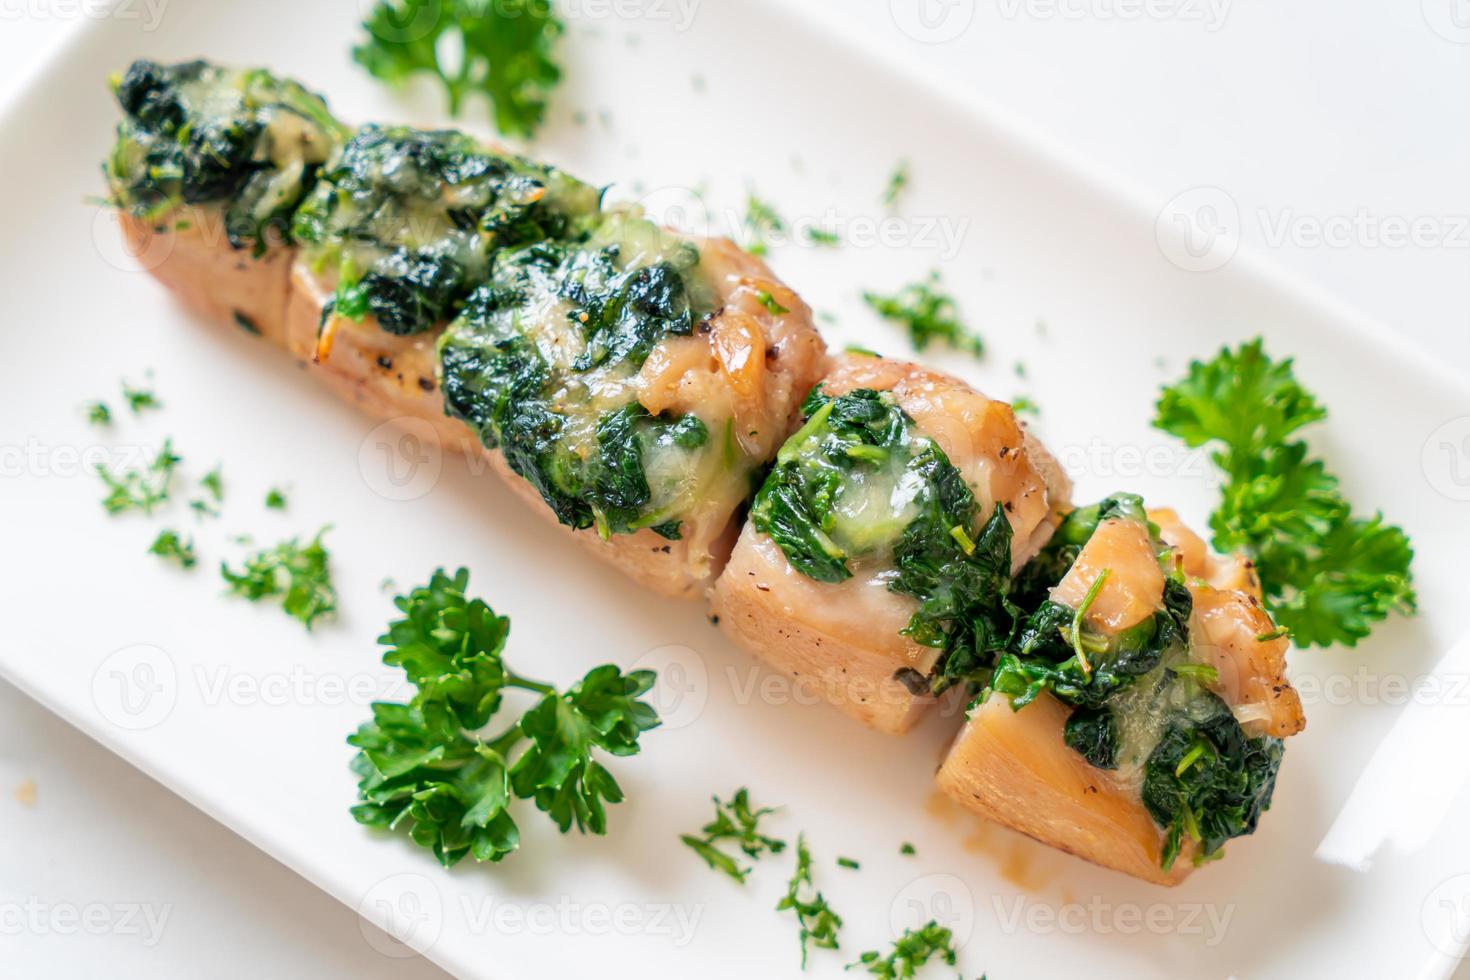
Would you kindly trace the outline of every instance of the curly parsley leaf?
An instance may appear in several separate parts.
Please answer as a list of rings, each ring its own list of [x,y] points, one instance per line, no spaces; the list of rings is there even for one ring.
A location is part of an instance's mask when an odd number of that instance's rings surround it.
[[[1154,424],[1194,447],[1213,446],[1212,458],[1225,477],[1221,503],[1210,519],[1215,547],[1225,551],[1244,551],[1253,560],[1274,618],[1290,631],[1298,646],[1354,645],[1392,612],[1412,613],[1417,606],[1411,571],[1413,548],[1406,534],[1379,515],[1357,517],[1322,461],[1309,456],[1307,444],[1293,438],[1303,427],[1326,417],[1326,408],[1295,379],[1291,359],[1271,360],[1259,337],[1233,350],[1224,347],[1211,362],[1193,361],[1185,378],[1162,391]]]
[[[838,934],[844,921],[831,908],[824,896],[814,886],[811,873],[811,854],[804,841],[804,835],[799,835],[796,847],[796,866],[786,893],[777,904],[776,911],[792,910],[797,917],[803,970],[806,966],[809,946],[834,950],[838,948]]]
[[[537,807],[548,814],[563,833],[574,823],[579,831],[603,834],[606,830],[605,803],[622,802],[623,794],[612,774],[591,755],[596,747],[616,757],[637,754],[639,735],[659,724],[654,708],[637,699],[649,691],[655,679],[652,671],[637,671],[624,675],[615,664],[596,667],[564,694],[548,688],[539,703],[522,717],[519,729],[533,741],[513,766],[510,779],[517,796],[533,799]]]
[[[723,873],[743,884],[751,868],[742,866],[734,856],[716,846],[724,842],[732,843],[749,858],[758,860],[764,853],[779,854],[786,848],[786,841],[759,833],[759,824],[762,818],[777,811],[773,807],[756,808],[751,805],[747,788],[741,787],[728,803],[714,796],[715,818],[702,827],[700,835],[683,834],[680,839],[706,862],[712,869]]]
[[[519,830],[506,809],[511,797],[506,762],[496,748],[466,735],[438,705],[374,703],[373,719],[347,740],[360,750],[351,767],[359,777],[359,803],[350,811],[360,824],[389,831],[404,828],[416,843],[431,850],[443,866],[451,867],[469,853],[478,861],[498,861],[519,847]]]
[[[112,414],[108,405],[101,401],[95,401],[86,406],[88,423],[94,426],[104,427],[112,423]]]
[[[892,948],[885,957],[880,951],[869,951],[861,954],[858,962],[847,965],[847,969],[862,968],[871,975],[888,980],[914,977],[918,970],[934,958],[952,967],[956,963],[957,953],[954,948],[952,931],[932,920],[918,929],[906,931],[892,944]]]
[[[984,355],[984,343],[981,337],[964,326],[959,319],[957,305],[952,297],[938,290],[940,283],[939,273],[936,269],[925,279],[905,285],[897,293],[887,296],[869,291],[863,293],[864,301],[882,317],[904,327],[907,331],[914,349],[921,352],[937,340],[956,350],[980,357]]]
[[[359,778],[359,803],[351,812],[361,824],[391,830],[402,828],[448,868],[469,854],[479,861],[498,861],[519,847],[519,831],[508,809],[515,798],[532,799],[565,833],[574,822],[582,832],[605,833],[605,803],[621,801],[622,792],[609,772],[593,756],[594,748],[618,757],[637,753],[639,735],[659,724],[653,709],[637,698],[652,688],[653,672],[637,671],[624,675],[613,665],[598,666],[566,692],[510,672],[503,659],[510,624],[481,600],[467,597],[468,572],[462,568],[453,577],[437,570],[428,584],[394,600],[403,617],[392,622],[379,641],[388,648],[383,662],[403,669],[416,692],[408,704],[376,703],[372,719],[347,740],[361,750],[351,766]],[[498,735],[486,739],[480,733],[502,709],[507,688],[538,693],[538,703]]]
[[[169,499],[174,472],[182,458],[173,452],[171,440],[166,438],[158,453],[146,466],[115,473],[104,464],[97,464],[96,471],[108,490],[102,501],[105,511],[114,515],[137,509],[147,514]]]
[[[321,541],[329,527],[324,527],[305,546],[295,537],[249,556],[241,570],[234,571],[225,563],[221,562],[221,575],[228,584],[230,593],[254,601],[281,595],[284,612],[302,622],[309,631],[319,617],[335,614],[337,598],[331,578],[329,555]]]
[[[547,93],[560,81],[561,70],[551,56],[555,40],[565,31],[550,2],[536,0],[380,0],[362,23],[368,37],[353,48],[353,58],[377,79],[397,87],[414,74],[426,73],[438,78],[446,90],[450,113],[457,116],[467,96],[478,91],[490,100],[497,130],[514,137],[531,137],[544,119]],[[443,57],[450,47],[461,53],[453,61]]]
[[[285,510],[288,502],[285,491],[278,487],[272,487],[267,493],[264,502],[265,508],[276,510]]]
[[[152,554],[175,561],[184,569],[192,568],[198,561],[192,538],[186,540],[174,529],[163,529],[158,534],[148,550]]]

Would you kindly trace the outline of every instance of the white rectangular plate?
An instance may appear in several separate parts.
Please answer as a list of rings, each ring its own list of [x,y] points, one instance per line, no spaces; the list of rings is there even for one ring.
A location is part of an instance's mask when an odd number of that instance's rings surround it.
[[[440,121],[432,87],[396,100],[349,63],[356,4],[172,2],[155,31],[124,17],[91,25],[36,75],[0,123],[5,138],[0,281],[5,303],[0,422],[7,626],[0,671],[53,709],[307,877],[462,976],[793,976],[799,965],[793,921],[774,912],[791,856],[765,861],[743,888],[709,871],[676,840],[708,819],[709,797],[748,784],[758,802],[784,804],[775,829],[809,835],[819,885],[846,920],[841,953],[813,952],[809,974],[835,977],[860,951],[886,945],[895,927],[937,917],[957,930],[965,974],[999,976],[1441,976],[1453,961],[1467,858],[1462,787],[1463,723],[1403,725],[1384,751],[1392,792],[1351,793],[1408,700],[1396,685],[1428,674],[1463,629],[1464,555],[1470,552],[1463,465],[1470,395],[1457,379],[1326,300],[1279,281],[1242,254],[1213,272],[1185,272],[1159,244],[1156,211],[1111,192],[993,115],[929,84],[899,61],[771,4],[727,1],[701,4],[687,32],[670,19],[577,19],[563,51],[569,74],[537,154],[663,210],[686,188],[705,188],[717,217],[754,187],[791,219],[835,227],[849,242],[836,251],[778,244],[772,265],[818,309],[836,314],[827,336],[902,354],[905,341],[861,306],[862,288],[889,290],[936,267],[991,346],[986,361],[934,358],[997,396],[1031,395],[1043,410],[1035,425],[1077,476],[1079,501],[1128,488],[1202,523],[1214,494],[1208,465],[1147,426],[1159,384],[1223,343],[1262,333],[1332,409],[1313,437],[1364,507],[1381,507],[1414,535],[1423,612],[1388,624],[1358,649],[1293,655],[1311,723],[1291,744],[1274,805],[1258,833],[1176,891],[1161,891],[987,828],[933,800],[931,777],[955,718],[933,718],[909,738],[884,738],[792,692],[723,641],[697,605],[677,606],[644,594],[533,521],[490,476],[432,458],[406,483],[385,473],[381,433],[249,335],[214,331],[181,312],[117,245],[109,216],[89,203],[116,116],[104,79],[137,56],[267,65],[324,91],[345,120]],[[502,865],[440,871],[426,852],[355,826],[345,737],[394,686],[373,642],[392,611],[381,581],[417,585],[438,565],[471,567],[473,590],[515,621],[508,658],[522,671],[566,683],[601,661],[665,667],[658,699],[671,723],[647,737],[644,755],[613,765],[627,792],[606,838],[559,837],[534,809],[517,810],[526,846]],[[270,541],[327,523],[343,605],[341,620],[308,635],[276,610],[223,599],[214,563],[241,554],[233,533]],[[182,506],[156,521],[105,516],[90,461],[133,458],[171,434],[194,478],[222,461],[229,493],[222,521],[197,524]],[[198,534],[205,562],[184,574],[143,553],[165,522]],[[137,420],[118,408],[118,376],[140,382],[149,368],[166,408]],[[899,220],[885,224],[878,193],[899,156],[912,160],[913,184]],[[107,396],[119,418],[109,432],[87,427],[80,406]],[[293,488],[284,516],[260,507],[267,487]],[[839,854],[862,860],[860,872],[836,867]]]

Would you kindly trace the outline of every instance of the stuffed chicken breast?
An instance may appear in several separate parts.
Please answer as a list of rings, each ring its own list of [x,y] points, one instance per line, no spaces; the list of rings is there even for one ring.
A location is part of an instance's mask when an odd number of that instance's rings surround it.
[[[1088,860],[1156,883],[1176,884],[1198,864],[1219,856],[1227,840],[1253,832],[1270,801],[1286,738],[1305,726],[1300,701],[1283,673],[1287,641],[1265,613],[1245,562],[1213,556],[1171,511],[1146,512],[1136,496],[1119,494],[1069,515],[1053,540],[1019,580],[1012,600],[1024,614],[990,669],[975,675],[981,694],[937,775],[943,792],[977,813]]]
[[[771,666],[815,687],[827,701],[881,731],[902,732],[912,726],[928,703],[967,670],[989,644],[984,631],[1005,629],[1004,599],[1013,575],[1046,543],[1067,504],[1070,487],[1064,474],[1006,404],[988,398],[958,380],[916,365],[867,355],[842,355],[804,404],[804,424],[780,450],[713,598],[720,625],[734,641]]]
[[[656,226],[634,208],[604,208],[601,191],[551,167],[501,152],[455,132],[369,125],[350,134],[306,90],[258,71],[235,72],[198,62],[169,68],[140,61],[116,86],[127,117],[106,170],[127,234],[156,277],[210,318],[249,330],[290,351],[334,390],[377,418],[426,420],[447,449],[492,453],[493,467],[522,495],[591,550],[663,595],[704,596],[729,553],[754,482],[792,427],[801,399],[821,372],[826,352],[805,304],[757,260],[725,240],[694,240]]]
[[[236,70],[197,61],[168,66],[140,60],[111,82],[124,116],[104,168],[111,203],[117,207],[130,250],[187,304],[214,320],[279,338],[283,331],[294,249],[289,247],[292,216],[313,185],[322,166],[347,136],[347,129],[331,116],[323,100],[297,83],[260,69]]]

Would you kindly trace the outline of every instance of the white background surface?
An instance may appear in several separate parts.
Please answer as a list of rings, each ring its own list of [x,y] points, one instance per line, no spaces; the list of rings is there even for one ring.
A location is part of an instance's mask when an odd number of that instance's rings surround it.
[[[942,31],[970,19],[960,36],[944,44],[919,44],[896,29],[886,0],[811,0],[879,32],[942,71],[1156,195],[1161,207],[1178,192],[1203,184],[1225,189],[1238,208],[1242,239],[1341,295],[1462,368],[1470,351],[1470,304],[1464,289],[1470,267],[1470,233],[1455,228],[1470,209],[1463,171],[1470,154],[1466,109],[1470,45],[1453,43],[1431,29],[1437,3],[1357,4],[1227,4],[1215,31],[1209,4],[1199,5],[1202,19],[1120,19],[1116,2],[1041,2],[934,3]],[[0,686],[0,825],[8,845],[0,850],[0,902],[37,900],[50,906],[137,903],[171,908],[162,941],[149,948],[138,935],[14,935],[0,922],[0,961],[7,976],[189,976],[207,968],[216,976],[436,976],[429,965],[384,959],[365,942],[353,914],[7,688]],[[45,46],[77,22],[58,6],[0,1],[0,98]],[[1373,234],[1389,218],[1422,219],[1441,236],[1438,244],[1386,248]],[[1284,219],[1305,236],[1315,224],[1350,227],[1346,246],[1273,245],[1266,237]],[[11,789],[30,778],[39,786],[34,808],[14,800]]]

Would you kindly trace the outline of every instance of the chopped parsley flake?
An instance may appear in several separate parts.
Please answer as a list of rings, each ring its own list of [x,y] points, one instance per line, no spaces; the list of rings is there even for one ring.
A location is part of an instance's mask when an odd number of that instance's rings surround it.
[[[171,440],[166,439],[155,458],[146,467],[114,473],[103,464],[97,464],[96,471],[109,491],[101,502],[109,514],[117,514],[137,509],[148,514],[169,498],[175,467],[183,459],[173,452]]]
[[[175,561],[184,569],[191,568],[198,562],[192,538],[184,540],[176,530],[164,529],[159,532],[148,551],[152,554]]]
[[[747,194],[745,225],[750,238],[750,244],[746,247],[749,253],[758,256],[768,255],[768,237],[784,233],[786,229],[785,221],[771,204],[761,199],[752,192]]]
[[[887,956],[878,951],[863,952],[856,963],[850,964],[848,968],[863,967],[870,975],[888,980],[912,977],[933,958],[949,966],[955,965],[957,958],[951,930],[932,920],[918,929],[907,931],[894,942]]]
[[[155,393],[150,389],[132,387],[125,379],[122,383],[122,393],[130,411],[135,415],[139,415],[144,411],[162,408],[162,403],[158,399]]]
[[[766,309],[774,315],[782,315],[787,314],[791,311],[779,303],[769,291],[763,290],[758,293],[757,298]]]
[[[224,498],[224,489],[221,466],[218,464],[199,481],[215,502],[222,502]]]
[[[864,292],[863,297],[869,306],[882,317],[906,328],[915,351],[922,352],[936,339],[954,349],[980,357],[984,352],[984,341],[959,322],[956,301],[936,288],[940,282],[939,273],[935,269],[927,279],[908,284],[893,295],[887,296],[872,292]]]
[[[778,854],[786,848],[786,841],[759,833],[759,824],[762,818],[775,812],[775,807],[755,808],[750,804],[748,789],[741,787],[728,803],[714,796],[715,818],[702,827],[700,835],[682,834],[680,840],[693,850],[714,870],[719,871],[743,884],[750,871],[750,867],[742,867],[735,857],[715,846],[725,841],[733,844],[750,859],[757,859],[764,854]]]
[[[1040,416],[1039,406],[1028,396],[1023,395],[1015,397],[1011,404],[1013,412],[1020,414],[1029,414],[1033,416]]]
[[[886,207],[895,209],[899,206],[900,200],[909,185],[910,177],[909,164],[907,160],[900,160],[891,172],[881,196],[881,202]]]
[[[239,572],[222,563],[221,575],[229,585],[229,593],[254,601],[281,595],[284,612],[302,622],[309,631],[318,618],[336,613],[337,597],[331,578],[329,555],[321,541],[329,527],[324,527],[304,546],[295,537],[249,556]]]
[[[802,968],[805,969],[809,947],[838,949],[838,933],[844,921],[831,908],[824,896],[814,886],[811,873],[811,854],[800,834],[796,846],[796,865],[785,894],[775,907],[777,911],[793,911],[798,921]]]

